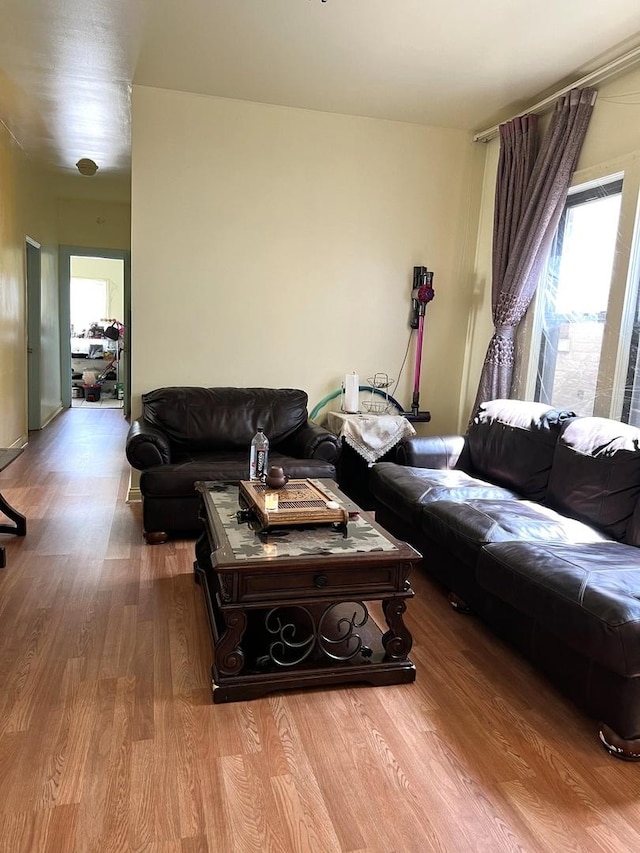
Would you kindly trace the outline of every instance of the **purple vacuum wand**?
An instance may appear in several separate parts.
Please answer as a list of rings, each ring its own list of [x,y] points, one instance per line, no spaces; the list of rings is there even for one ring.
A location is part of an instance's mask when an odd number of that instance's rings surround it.
[[[435,298],[435,292],[432,285],[433,281],[433,273],[423,266],[414,267],[412,295],[412,312],[409,325],[418,332],[417,337],[415,355],[414,381],[411,411],[404,414],[411,415],[413,420],[430,420],[430,412],[419,412],[420,381],[425,312],[427,304]]]

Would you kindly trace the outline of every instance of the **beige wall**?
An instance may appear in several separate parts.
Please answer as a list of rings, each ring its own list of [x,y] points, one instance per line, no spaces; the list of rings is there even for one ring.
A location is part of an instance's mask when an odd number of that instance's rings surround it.
[[[478,156],[483,158],[484,166],[481,199],[478,215],[477,245],[475,256],[475,264],[471,279],[464,368],[460,391],[460,415],[459,426],[462,432],[472,412],[488,344],[493,331],[491,297],[491,261],[495,184],[499,150],[498,139],[485,144],[476,143]]]
[[[577,168],[578,174],[597,165],[613,161],[618,158],[640,150],[640,100],[638,93],[640,86],[640,67],[600,85],[592,117]]]
[[[425,336],[421,406],[433,410],[432,430],[452,430],[458,418],[459,389],[463,364],[471,261],[464,247],[474,246],[481,167],[468,135],[460,131],[262,105],[140,87],[133,87],[132,268],[132,383],[134,415],[139,409],[139,394],[158,386],[176,384],[293,386],[308,390],[311,408],[327,393],[337,388],[345,373],[355,369],[363,379],[380,370],[397,379],[407,343],[412,267],[423,263],[435,271],[436,300],[428,308]],[[395,395],[409,406],[413,365],[413,346]]]
[[[45,423],[60,407],[59,333],[58,322],[57,255],[54,210],[48,176],[27,158],[0,123],[0,283],[0,410],[0,446],[20,445],[27,440],[27,400],[25,242],[26,235],[41,245],[40,373],[41,379],[41,397],[39,404],[41,422]]]
[[[24,324],[25,299],[24,286],[24,254],[23,241],[18,222],[16,161],[22,153],[0,123],[0,237],[0,401],[0,446],[8,446],[18,443],[26,437],[26,401],[25,372],[26,334]]]
[[[119,249],[128,250],[130,246],[131,228],[130,201],[114,201],[90,199],[77,199],[61,198],[58,202],[58,228],[59,244],[65,245],[107,249]]]

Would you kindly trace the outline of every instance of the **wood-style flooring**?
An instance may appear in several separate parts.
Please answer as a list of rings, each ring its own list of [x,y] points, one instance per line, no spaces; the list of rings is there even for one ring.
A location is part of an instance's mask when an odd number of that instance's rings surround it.
[[[7,567],[0,572],[0,850],[4,853],[143,851],[185,853],[247,851],[331,853],[410,853],[474,851],[640,851],[640,765],[613,760],[599,745],[595,723],[557,693],[539,674],[477,621],[450,610],[444,593],[419,571],[412,578],[416,594],[404,618],[414,637],[415,684],[375,688],[364,686],[276,695],[255,701],[213,706],[209,680],[211,653],[201,591],[192,578],[194,542],[182,540],[152,547],[143,544],[139,505],[126,503],[129,471],[123,451],[127,425],[120,411],[75,409],[65,412],[43,431],[33,434],[24,454],[0,474],[0,491],[29,520],[26,538],[0,535],[7,550]]]

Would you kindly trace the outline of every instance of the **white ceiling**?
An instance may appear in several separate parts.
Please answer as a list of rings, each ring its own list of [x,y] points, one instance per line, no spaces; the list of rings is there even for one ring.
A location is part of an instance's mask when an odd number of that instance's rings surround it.
[[[305,108],[477,130],[527,106],[544,92],[577,78],[606,54],[608,59],[640,43],[640,1],[634,0],[497,0],[197,0],[0,0],[0,117],[30,157],[72,175],[80,157],[94,158],[103,176],[126,174],[130,167],[130,89],[131,83]]]

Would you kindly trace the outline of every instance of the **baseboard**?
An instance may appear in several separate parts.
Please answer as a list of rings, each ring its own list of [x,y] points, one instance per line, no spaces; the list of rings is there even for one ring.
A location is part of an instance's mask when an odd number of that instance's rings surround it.
[[[62,406],[59,406],[49,415],[43,423],[41,428],[43,429],[52,422],[54,418],[58,416],[64,409]]]
[[[141,502],[142,498],[141,492],[140,488],[130,487],[128,491],[126,500],[129,504],[129,502]]]

